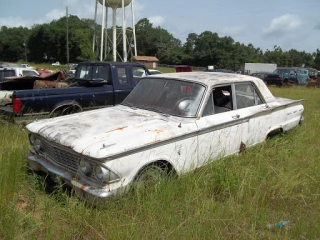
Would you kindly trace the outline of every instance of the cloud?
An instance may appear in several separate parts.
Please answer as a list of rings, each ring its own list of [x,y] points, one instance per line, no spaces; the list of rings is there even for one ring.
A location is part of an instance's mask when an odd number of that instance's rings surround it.
[[[54,19],[58,19],[66,15],[66,13],[62,11],[60,10],[62,9],[54,9],[49,12],[45,14],[45,19],[48,21],[52,21]]]
[[[94,1],[74,0],[65,0],[66,5],[59,8],[52,9],[48,12],[43,14],[43,16],[37,15],[37,18],[33,18],[28,19],[20,17],[10,17],[0,18],[0,26],[15,27],[21,26],[26,27],[30,27],[36,24],[50,23],[53,20],[57,20],[62,17],[66,16],[66,6],[68,6],[68,13],[71,15],[75,15],[81,18],[86,18],[93,19],[94,17],[95,5]],[[138,1],[134,1],[134,7],[135,15],[139,18],[134,21],[136,22],[144,13],[144,5]],[[131,6],[127,6],[126,11],[127,25],[132,25],[131,16]],[[97,22],[100,23],[102,14],[102,6],[98,3],[98,11]],[[121,11],[122,10],[118,9],[117,14],[117,22],[119,25],[122,20],[122,16]],[[108,17],[109,27],[112,23],[112,12],[109,8]],[[161,24],[161,20],[153,17],[154,25]]]
[[[166,19],[165,17],[161,16],[150,16],[152,17],[148,17],[149,21],[154,25],[152,26],[159,26],[163,25]]]
[[[317,24],[316,24],[314,28],[318,30],[320,30],[320,22]]]
[[[300,27],[302,23],[298,15],[285,14],[285,15],[273,19],[270,24],[267,28],[263,28],[263,32],[265,36],[272,37],[281,37],[287,34],[292,32]]]
[[[229,36],[234,36],[239,35],[245,31],[246,27],[244,26],[234,26],[232,27],[225,27],[221,30],[218,32],[222,35]]]

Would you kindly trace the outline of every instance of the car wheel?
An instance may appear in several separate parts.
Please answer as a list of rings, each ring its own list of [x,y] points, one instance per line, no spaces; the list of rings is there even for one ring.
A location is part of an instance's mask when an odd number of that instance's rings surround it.
[[[135,192],[145,192],[149,190],[155,190],[161,183],[167,175],[165,169],[161,168],[162,167],[155,164],[146,167],[138,174],[134,182],[134,188]]]

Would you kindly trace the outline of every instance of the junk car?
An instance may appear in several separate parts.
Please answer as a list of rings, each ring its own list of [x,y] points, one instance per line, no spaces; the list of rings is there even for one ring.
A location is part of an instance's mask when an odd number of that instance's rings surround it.
[[[151,181],[157,176],[173,173],[180,175],[205,165],[213,160],[237,153],[246,148],[257,144],[265,140],[267,136],[279,131],[287,131],[302,123],[304,108],[301,101],[274,97],[262,80],[251,76],[224,73],[204,72],[184,72],[145,76],[120,105],[112,107],[34,122],[28,125],[30,143],[32,148],[28,155],[28,165],[30,170],[44,172],[53,178],[58,177],[71,186],[80,197],[91,202],[126,193],[134,184],[143,181]]]

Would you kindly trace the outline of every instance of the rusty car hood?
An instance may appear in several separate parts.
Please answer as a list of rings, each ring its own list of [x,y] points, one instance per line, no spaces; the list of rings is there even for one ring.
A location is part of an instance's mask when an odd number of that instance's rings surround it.
[[[65,116],[33,122],[27,125],[27,129],[31,132],[39,135],[48,140],[72,149],[76,152],[94,158],[105,158],[150,145],[195,131],[196,127],[195,120],[182,120],[172,117],[165,117],[153,112],[131,108],[119,105],[119,106],[107,108]]]

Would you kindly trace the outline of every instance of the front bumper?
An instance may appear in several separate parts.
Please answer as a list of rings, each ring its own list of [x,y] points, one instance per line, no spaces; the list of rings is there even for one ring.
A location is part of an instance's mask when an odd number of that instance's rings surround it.
[[[28,167],[31,171],[38,172],[44,172],[48,174],[51,178],[55,179],[55,177],[59,177],[68,185],[74,188],[77,195],[82,199],[90,203],[96,204],[100,204],[105,199],[111,197],[115,195],[118,189],[110,190],[109,185],[104,185],[100,187],[87,185],[77,180],[78,176],[73,172],[67,170],[59,166],[54,164],[43,157],[31,151],[27,154],[28,162]]]

